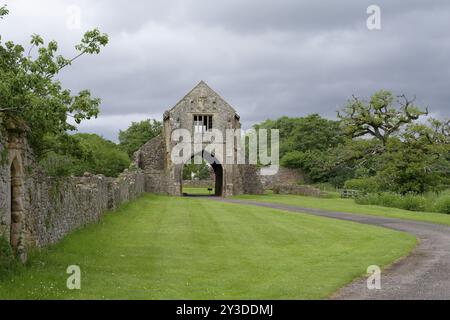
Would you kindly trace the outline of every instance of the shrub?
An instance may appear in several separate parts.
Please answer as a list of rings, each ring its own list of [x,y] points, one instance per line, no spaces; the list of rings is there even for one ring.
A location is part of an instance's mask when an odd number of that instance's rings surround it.
[[[379,204],[380,206],[391,207],[402,208],[403,204],[402,203],[402,196],[398,194],[394,193],[387,192],[385,193],[381,193],[379,197]]]
[[[356,190],[367,193],[376,192],[380,190],[379,182],[377,181],[375,177],[365,177],[367,178],[362,178],[347,180],[344,185],[345,190],[346,189],[351,189]]]
[[[368,205],[377,205],[387,207],[391,207],[403,209],[413,211],[425,211],[427,208],[427,202],[425,197],[417,195],[412,194],[408,194],[403,196],[399,194],[386,192],[384,193],[372,193],[358,196],[355,200],[357,204]]]
[[[42,158],[39,162],[42,168],[46,173],[47,175],[55,177],[68,176],[73,173],[73,170],[76,160],[70,156],[66,155],[61,155],[54,152],[49,152],[46,156]]]
[[[419,195],[409,194],[407,194],[403,196],[402,195],[400,205],[399,207],[406,210],[415,211],[425,211],[426,209],[426,201],[424,197]]]
[[[357,204],[366,205],[380,205],[380,198],[378,194],[360,194],[355,200],[355,201]]]
[[[450,214],[450,195],[446,195],[444,194],[436,199],[434,210],[437,212],[443,213]]]
[[[413,211],[423,211],[436,212],[450,214],[450,194],[445,192],[439,195],[433,193],[429,193],[424,195],[410,194],[403,195],[385,192],[386,193],[371,193],[358,196],[355,200],[356,204],[367,205],[375,205],[398,208]]]
[[[357,197],[355,201],[359,204],[368,205],[376,205],[388,207],[401,207],[402,198],[401,195],[400,195],[393,193],[370,193],[368,194],[364,194]]]
[[[4,237],[0,237],[0,280],[4,279],[7,276],[13,271],[16,264],[13,254],[12,248],[8,242]]]

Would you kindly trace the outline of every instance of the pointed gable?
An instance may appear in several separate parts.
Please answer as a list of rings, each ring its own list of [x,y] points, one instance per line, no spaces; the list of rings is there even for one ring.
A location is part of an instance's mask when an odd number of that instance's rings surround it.
[[[237,114],[236,113],[235,109],[228,104],[221,96],[212,89],[202,80],[173,107],[168,111],[171,113],[185,112],[192,113],[213,113],[224,112]]]

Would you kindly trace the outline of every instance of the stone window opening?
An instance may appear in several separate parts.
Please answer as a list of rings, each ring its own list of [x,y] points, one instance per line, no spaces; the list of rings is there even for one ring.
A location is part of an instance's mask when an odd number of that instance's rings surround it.
[[[204,133],[210,131],[211,131],[213,125],[212,124],[212,115],[194,115],[194,133]]]

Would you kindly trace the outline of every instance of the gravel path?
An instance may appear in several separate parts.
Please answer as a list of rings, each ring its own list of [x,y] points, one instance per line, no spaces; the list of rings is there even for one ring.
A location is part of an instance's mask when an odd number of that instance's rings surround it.
[[[417,237],[420,242],[410,255],[392,265],[381,273],[381,290],[368,290],[365,277],[356,280],[333,295],[331,299],[450,299],[450,226],[415,221],[381,217],[320,210],[295,206],[244,200],[213,197],[209,199],[223,202],[258,206],[295,212],[302,212],[320,216],[366,224],[379,226],[410,233]]]

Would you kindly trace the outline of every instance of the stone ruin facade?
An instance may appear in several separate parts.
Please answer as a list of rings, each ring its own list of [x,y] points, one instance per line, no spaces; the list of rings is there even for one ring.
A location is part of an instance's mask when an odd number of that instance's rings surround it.
[[[192,134],[202,127],[208,130],[213,129],[220,130],[225,138],[227,129],[241,129],[240,118],[235,110],[202,80],[172,108],[164,113],[163,122],[163,131],[161,135],[149,141],[136,152],[134,156],[135,166],[143,170],[145,177],[145,190],[149,192],[173,195],[182,195],[182,173],[184,164],[175,164],[171,159],[171,151],[176,143],[170,138],[174,129],[186,129]],[[215,196],[228,196],[246,193],[251,194],[263,194],[263,187],[260,181],[257,166],[245,164],[222,163],[211,154],[205,150],[207,145],[203,145],[200,152],[195,153],[192,147],[191,159],[198,154],[211,164],[215,174]],[[234,158],[236,158],[238,150],[234,148]],[[223,155],[226,155],[225,145],[223,144]]]
[[[151,192],[160,194],[181,195],[183,165],[174,164],[171,160],[170,151],[174,143],[170,139],[172,130],[179,128],[193,129],[195,118],[199,123],[198,116],[202,116],[201,120],[209,122],[207,126],[221,130],[240,128],[239,116],[233,108],[202,81],[196,87],[171,109],[164,114],[164,128],[161,135],[149,141],[135,153],[134,163],[117,178],[112,178],[87,173],[82,177],[49,177],[40,169],[26,139],[26,130],[11,124],[5,125],[0,123],[0,236],[7,240],[15,253],[22,261],[26,260],[27,246],[43,247],[57,242],[70,232],[87,224],[98,221],[106,211],[116,209],[121,203],[134,199],[144,192]],[[258,176],[258,169],[251,165],[237,165],[213,163],[212,167],[215,173],[216,195],[227,196],[244,193],[263,193],[263,188]],[[202,149],[202,156],[207,156]]]

